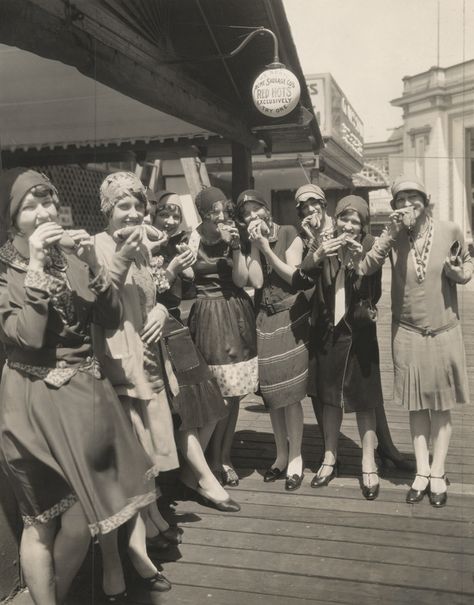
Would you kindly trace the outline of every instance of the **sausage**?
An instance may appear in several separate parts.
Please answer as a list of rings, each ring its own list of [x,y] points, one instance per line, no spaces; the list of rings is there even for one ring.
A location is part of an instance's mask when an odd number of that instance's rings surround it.
[[[139,227],[141,227],[137,225],[133,225],[135,226],[130,226],[122,228],[114,232],[113,237],[113,238],[116,242],[120,242],[124,241]]]
[[[166,238],[167,236],[163,232],[156,228],[150,225],[144,224],[143,227],[144,228],[146,237],[151,241],[158,241]]]

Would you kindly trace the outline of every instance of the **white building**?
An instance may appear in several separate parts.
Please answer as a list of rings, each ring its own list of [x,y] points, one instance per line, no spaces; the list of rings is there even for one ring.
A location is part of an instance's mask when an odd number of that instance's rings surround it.
[[[364,148],[365,163],[379,171],[381,176],[392,180],[401,173],[417,174],[425,184],[431,196],[435,216],[442,220],[453,220],[463,227],[466,238],[472,243],[474,213],[473,209],[474,195],[474,60],[444,68],[434,67],[423,73],[405,77],[402,96],[392,101],[392,105],[403,108],[403,125],[395,130],[388,141],[366,144]],[[383,212],[383,202],[379,194],[372,204],[374,210]]]

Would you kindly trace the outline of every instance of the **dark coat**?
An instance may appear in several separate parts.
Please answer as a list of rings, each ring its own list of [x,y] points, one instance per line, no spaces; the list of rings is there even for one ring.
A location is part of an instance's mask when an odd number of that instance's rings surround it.
[[[379,362],[379,354],[375,322],[359,323],[353,315],[362,301],[370,300],[374,308],[381,295],[381,270],[370,276],[359,277],[353,270],[347,269],[345,275],[346,313],[338,325],[334,327],[334,313],[335,283],[339,262],[327,258],[317,268],[308,256],[302,263],[302,273],[296,271],[294,280],[297,287],[304,288],[314,285],[315,290],[312,299],[312,310],[308,394],[319,399],[322,404],[343,407],[346,412],[368,410],[383,404]],[[363,241],[364,250],[369,250],[373,244],[374,238],[368,234]]]

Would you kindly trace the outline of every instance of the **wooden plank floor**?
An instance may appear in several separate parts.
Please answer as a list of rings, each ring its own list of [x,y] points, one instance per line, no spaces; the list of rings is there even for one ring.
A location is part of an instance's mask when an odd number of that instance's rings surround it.
[[[303,449],[306,470],[303,487],[295,493],[284,492],[284,481],[264,485],[261,475],[274,459],[274,448],[269,417],[257,397],[250,396],[242,404],[233,450],[233,459],[241,477],[240,486],[229,490],[242,507],[241,513],[226,514],[184,498],[170,483],[163,488],[171,503],[170,518],[184,528],[183,544],[179,548],[163,552],[162,565],[165,573],[173,583],[172,591],[157,597],[153,602],[165,605],[244,605],[367,604],[466,605],[474,603],[474,406],[465,406],[453,412],[454,430],[447,466],[451,482],[447,507],[439,510],[432,508],[427,499],[417,505],[407,505],[404,500],[411,477],[391,468],[383,472],[380,496],[375,502],[366,502],[361,495],[359,482],[360,462],[357,427],[353,415],[345,415],[340,443],[341,475],[326,488],[313,490],[309,484],[321,453],[321,442],[309,399],[304,402],[305,425]],[[394,441],[411,458],[411,449],[407,413],[391,400],[392,372],[390,353],[390,315],[386,293],[380,305],[379,332],[386,410]],[[472,289],[461,294],[465,343],[469,366],[471,392],[474,392],[474,293]],[[73,605],[93,602],[86,587],[75,585]],[[29,602],[25,594],[14,600],[16,605]],[[384,291],[389,292],[388,275],[384,275]]]

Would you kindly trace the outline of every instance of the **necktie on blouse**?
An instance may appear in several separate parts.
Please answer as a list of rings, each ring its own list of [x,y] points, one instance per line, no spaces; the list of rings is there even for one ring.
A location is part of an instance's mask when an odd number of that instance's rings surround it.
[[[335,296],[334,319],[334,327],[338,324],[344,316],[346,311],[345,290],[345,266],[341,262],[339,270],[336,277],[335,286]]]

